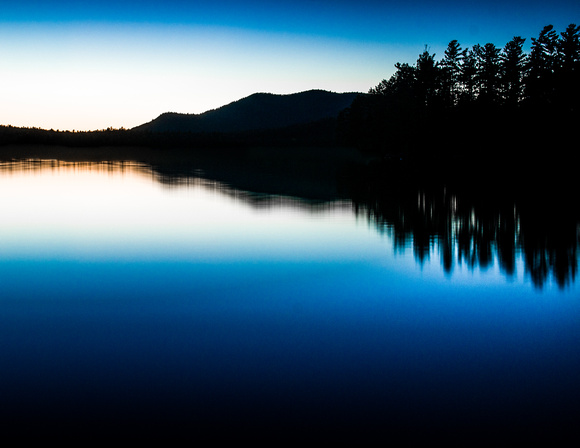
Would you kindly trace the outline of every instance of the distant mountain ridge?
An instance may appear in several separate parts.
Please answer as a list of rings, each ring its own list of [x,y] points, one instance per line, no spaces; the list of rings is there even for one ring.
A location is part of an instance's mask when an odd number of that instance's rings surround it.
[[[341,111],[350,106],[359,93],[337,93],[321,90],[312,90],[298,93],[285,95],[266,93],[257,93],[226,105],[200,114],[164,113],[152,121],[133,128],[138,131],[163,132],[186,132],[209,133],[221,132],[226,133],[275,129],[314,122],[330,118],[336,118]]]

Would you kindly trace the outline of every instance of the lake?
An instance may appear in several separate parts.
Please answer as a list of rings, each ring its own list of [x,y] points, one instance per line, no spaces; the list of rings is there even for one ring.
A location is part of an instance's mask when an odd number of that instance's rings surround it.
[[[262,438],[281,441],[316,435],[325,440],[405,437],[412,441],[426,436],[477,440],[487,436],[546,437],[577,433],[580,392],[580,289],[576,280],[579,226],[575,219],[550,221],[550,216],[533,214],[534,208],[505,203],[491,209],[445,189],[400,188],[399,194],[372,196],[359,190],[309,198],[249,190],[194,165],[167,168],[138,162],[70,162],[34,159],[0,163],[0,346],[0,410],[4,429],[100,434],[122,430],[129,434],[187,434],[187,438]]]

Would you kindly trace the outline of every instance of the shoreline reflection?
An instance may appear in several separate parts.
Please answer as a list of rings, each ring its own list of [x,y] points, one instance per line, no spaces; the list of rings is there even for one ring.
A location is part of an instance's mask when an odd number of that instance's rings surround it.
[[[575,283],[578,270],[580,235],[580,222],[576,214],[554,207],[544,210],[534,201],[519,201],[508,198],[495,202],[444,186],[427,187],[396,179],[387,183],[373,184],[367,181],[355,180],[357,176],[348,176],[331,187],[344,193],[326,199],[281,195],[287,187],[281,187],[277,178],[266,173],[260,180],[252,179],[260,187],[256,191],[244,189],[238,172],[235,176],[228,170],[216,171],[215,167],[191,164],[152,164],[135,161],[112,161],[70,162],[51,159],[25,159],[0,162],[0,175],[50,170],[56,172],[69,170],[105,173],[135,173],[158,182],[165,188],[191,188],[200,187],[229,197],[254,208],[265,209],[283,206],[314,213],[340,209],[345,211],[352,210],[356,218],[362,218],[391,239],[395,253],[411,250],[417,263],[422,265],[437,253],[442,269],[449,275],[459,266],[466,266],[470,270],[486,270],[497,262],[502,275],[509,279],[515,277],[518,260],[522,260],[526,277],[540,290],[552,279],[561,289]]]

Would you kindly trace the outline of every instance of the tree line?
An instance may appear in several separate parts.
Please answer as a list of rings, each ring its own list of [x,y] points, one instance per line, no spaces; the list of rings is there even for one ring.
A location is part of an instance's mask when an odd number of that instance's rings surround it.
[[[438,61],[427,47],[419,56],[415,64],[397,63],[395,73],[369,90],[368,95],[362,95],[339,117],[343,141],[369,150],[391,153],[402,153],[426,156],[432,149],[433,138],[439,134],[449,146],[447,151],[456,155],[461,145],[474,141],[473,137],[483,137],[482,144],[498,143],[498,137],[505,139],[505,146],[511,147],[524,142],[527,132],[530,141],[560,144],[571,134],[570,129],[578,115],[578,103],[580,99],[580,26],[571,23],[564,31],[558,34],[552,25],[545,26],[536,38],[532,38],[530,53],[524,51],[525,39],[517,35],[501,49],[491,43],[465,48],[456,40],[449,42],[442,58]],[[552,129],[566,138],[553,140]]]
[[[552,105],[572,109],[576,106],[570,93],[578,93],[577,77],[580,69],[580,26],[571,23],[559,36],[552,25],[545,26],[537,38],[533,38],[529,55],[524,52],[523,47],[526,39],[516,36],[501,49],[490,43],[463,49],[457,40],[452,40],[448,45],[443,58],[439,61],[426,49],[419,57],[415,65],[396,63],[396,72],[391,78],[370,89],[368,93],[387,96],[408,95],[408,99],[425,106],[450,107],[477,102],[516,106],[524,101],[543,106]]]
[[[336,118],[327,118],[312,122],[273,129],[260,129],[247,131],[225,132],[155,131],[121,128],[117,129],[110,127],[106,129],[93,131],[76,131],[48,130],[31,127],[0,126],[0,147],[11,145],[55,145],[72,147],[133,146],[166,149],[170,148],[183,150],[196,149],[232,149],[256,146],[298,146],[302,145],[323,146],[334,146],[336,142]]]

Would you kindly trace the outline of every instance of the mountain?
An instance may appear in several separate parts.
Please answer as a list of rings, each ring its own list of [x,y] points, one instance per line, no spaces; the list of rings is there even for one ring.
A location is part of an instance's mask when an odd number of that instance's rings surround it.
[[[199,114],[164,113],[152,121],[136,127],[132,130],[159,132],[196,132],[200,133],[225,132],[239,132],[274,129],[309,123],[329,118],[336,118],[340,111],[350,106],[352,102],[359,93],[336,93],[320,90],[311,90],[294,94],[282,95],[266,93],[257,93],[216,109]]]

